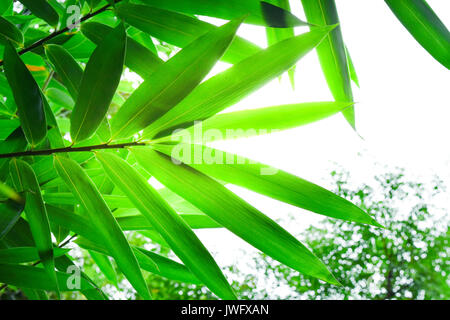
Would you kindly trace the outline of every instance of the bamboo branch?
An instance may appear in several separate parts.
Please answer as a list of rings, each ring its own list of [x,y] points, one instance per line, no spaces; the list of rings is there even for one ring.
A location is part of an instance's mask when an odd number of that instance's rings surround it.
[[[0,159],[7,158],[19,157],[24,156],[35,156],[50,155],[56,153],[84,152],[89,151],[105,149],[119,149],[128,147],[133,146],[141,146],[146,145],[145,143],[135,142],[129,142],[131,143],[113,144],[103,144],[90,146],[78,147],[70,147],[52,149],[40,150],[33,150],[3,154],[0,154]]]

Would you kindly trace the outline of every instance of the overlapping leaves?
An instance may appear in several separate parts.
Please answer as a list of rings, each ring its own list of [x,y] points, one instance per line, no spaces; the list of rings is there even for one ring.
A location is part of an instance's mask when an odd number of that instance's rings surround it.
[[[283,171],[202,145],[210,141],[209,137],[195,137],[199,120],[204,120],[203,129],[221,133],[223,139],[228,129],[242,130],[235,138],[297,127],[342,112],[354,127],[353,101],[350,80],[358,81],[341,33],[334,0],[301,1],[309,23],[303,22],[290,13],[288,1],[199,1],[88,1],[81,11],[94,17],[76,30],[50,37],[51,27],[67,25],[67,7],[77,1],[56,2],[20,0],[24,7],[22,14],[14,14],[10,5],[0,9],[0,46],[3,50],[3,71],[0,75],[0,155],[15,153],[0,157],[0,282],[19,287],[32,298],[45,298],[45,291],[72,290],[67,284],[69,267],[75,267],[63,240],[73,238],[78,247],[86,250],[110,283],[115,284],[122,273],[142,298],[151,298],[142,270],[175,280],[205,285],[220,298],[233,299],[235,295],[219,267],[192,230],[203,228],[226,228],[252,245],[281,262],[305,274],[336,284],[334,277],[314,253],[267,216],[226,188],[227,183],[238,185],[290,204],[330,217],[378,226],[377,222],[355,205],[312,183]],[[295,63],[315,48],[318,54],[327,82],[336,101],[300,103],[218,114],[285,72],[289,72],[292,82]],[[439,61],[449,68],[449,32],[423,0],[412,1],[408,4],[385,1],[414,37]],[[267,28],[268,48],[263,49],[235,34],[242,21]],[[137,233],[172,250],[182,263],[135,245],[126,236]],[[79,291],[89,299],[107,298],[94,282],[83,273]],[[144,80],[137,89],[123,77],[125,66]],[[233,64],[228,69],[204,80],[218,60]],[[220,27],[202,21],[197,16],[208,16],[229,20]],[[156,190],[147,181],[153,176],[166,187]],[[309,25],[310,31],[297,35],[293,27]],[[26,47],[47,36],[44,46]],[[192,161],[197,150],[202,156],[199,162]],[[38,29],[28,28],[35,21],[42,26]],[[115,3],[114,10],[105,10],[109,3]],[[227,159],[238,160],[228,164]]]

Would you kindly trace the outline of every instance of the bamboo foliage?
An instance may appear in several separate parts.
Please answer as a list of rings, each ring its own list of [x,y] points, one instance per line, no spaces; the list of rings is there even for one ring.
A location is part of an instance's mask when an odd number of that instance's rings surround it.
[[[370,215],[350,202],[315,184],[283,171],[207,146],[208,137],[194,137],[201,120],[204,129],[224,134],[230,129],[251,131],[255,135],[302,126],[342,112],[350,124],[355,127],[351,80],[357,82],[357,77],[345,44],[334,0],[301,0],[307,21],[303,21],[290,12],[289,1],[230,0],[213,1],[192,0],[80,1],[21,0],[16,12],[11,5],[0,7],[0,282],[7,286],[22,288],[34,298],[44,298],[46,291],[79,291],[88,299],[108,299],[99,286],[82,271],[78,287],[71,286],[72,253],[65,247],[69,242],[80,250],[86,250],[109,283],[116,285],[118,274],[122,273],[142,299],[151,299],[151,290],[144,279],[143,270],[171,279],[204,285],[221,299],[238,299],[213,256],[193,231],[204,228],[225,228],[273,258],[300,272],[333,284],[340,285],[318,256],[274,221],[225,187],[226,183],[238,185],[292,205],[329,217],[381,227]],[[218,114],[287,72],[293,84],[296,62],[317,50],[324,74],[335,101],[303,102]],[[424,0],[404,1],[386,1],[387,5],[422,46],[446,68],[450,68],[450,38],[448,30]],[[128,234],[146,232],[148,242],[164,243],[179,258],[180,262],[129,243]],[[242,24],[252,24],[267,31],[268,48],[261,48],[236,34]],[[78,6],[82,15],[77,28],[68,23],[69,6]],[[204,80],[219,60],[229,63],[228,69]],[[124,76],[130,71],[140,75],[142,82],[137,88]],[[198,16],[208,16],[226,20],[220,27],[201,20]],[[148,182],[153,176],[165,187],[157,190]],[[191,141],[178,141],[187,136]]]

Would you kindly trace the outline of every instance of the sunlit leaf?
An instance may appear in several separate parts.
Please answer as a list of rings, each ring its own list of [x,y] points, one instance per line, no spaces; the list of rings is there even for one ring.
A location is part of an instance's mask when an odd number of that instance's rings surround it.
[[[109,33],[97,47],[92,54],[86,67],[80,84],[78,97],[71,116],[71,124],[70,133],[73,142],[77,142],[87,139],[93,135],[106,114],[115,92],[119,83],[122,72],[126,46],[126,36],[125,29],[123,24],[119,24],[119,26]]]
[[[112,134],[113,138],[126,138],[138,132],[160,117],[190,93],[207,74],[229,45],[241,21],[237,20],[211,31],[200,37],[185,48],[155,71],[150,78],[143,83],[127,100],[116,115],[111,119]]]
[[[57,172],[64,181],[69,189],[77,199],[87,213],[89,220],[102,236],[102,240],[112,254],[117,264],[121,270],[127,277],[130,282],[139,293],[146,299],[150,298],[149,292],[135,257],[123,233],[105,202],[92,181],[75,161],[58,156],[54,156],[54,161]]]

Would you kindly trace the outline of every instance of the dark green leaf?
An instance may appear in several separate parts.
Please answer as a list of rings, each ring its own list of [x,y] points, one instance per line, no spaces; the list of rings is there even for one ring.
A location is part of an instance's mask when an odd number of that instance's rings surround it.
[[[5,45],[4,62],[4,67],[6,76],[13,93],[18,110],[19,117],[24,134],[28,141],[33,147],[40,143],[45,138],[47,131],[43,97],[39,87],[35,80],[13,47],[9,44]]]
[[[407,1],[389,0],[385,0],[386,3],[399,20],[424,49],[428,51],[435,59],[448,69],[450,69],[450,32],[425,0],[413,0]]]
[[[123,24],[119,24],[113,31],[109,33],[93,52],[84,72],[79,89],[79,94],[71,116],[71,128],[70,130],[72,141],[77,142],[87,139],[93,135],[108,111],[109,106],[119,83],[122,72],[126,45],[126,36],[125,29]]]

